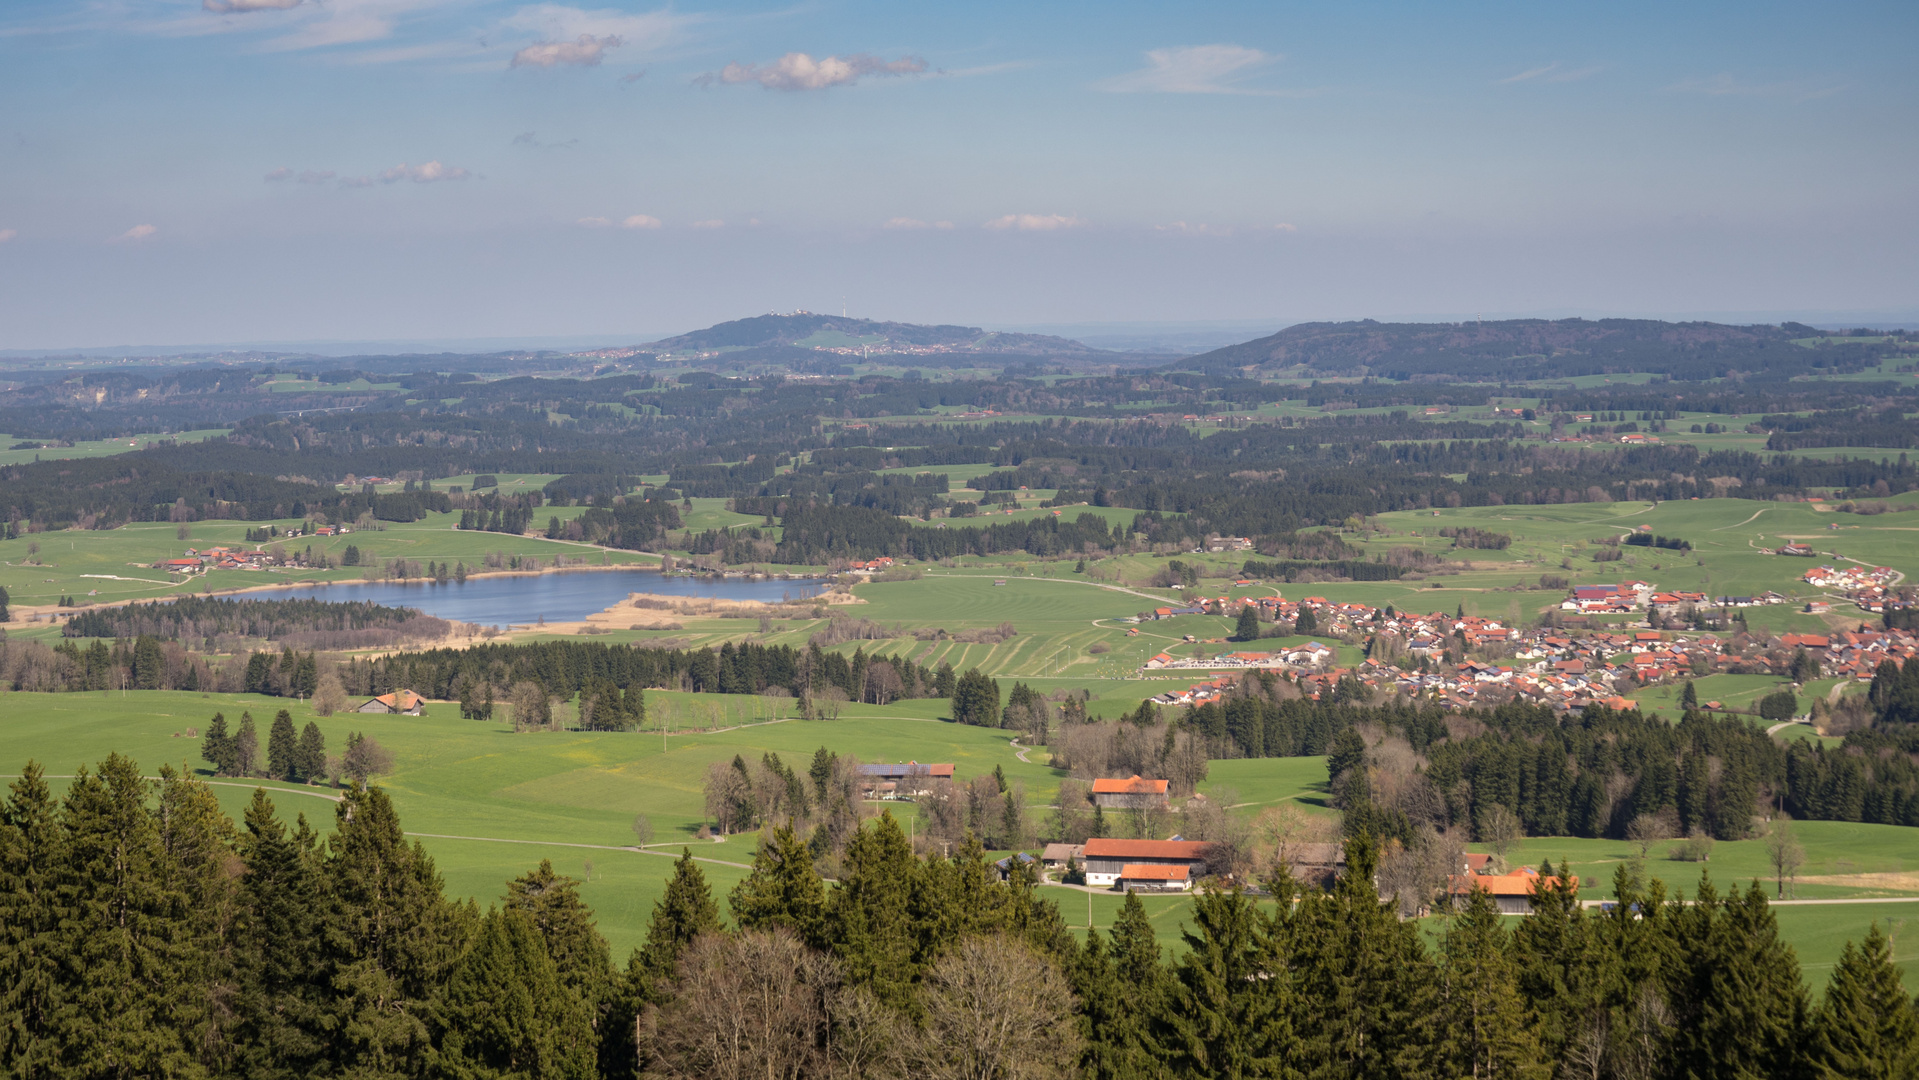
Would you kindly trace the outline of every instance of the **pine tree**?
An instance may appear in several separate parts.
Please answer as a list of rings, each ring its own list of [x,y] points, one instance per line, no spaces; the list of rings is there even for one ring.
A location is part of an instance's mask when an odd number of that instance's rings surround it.
[[[594,923],[592,911],[580,897],[576,879],[555,873],[549,860],[542,860],[536,869],[509,882],[505,907],[526,913],[539,933],[549,954],[561,985],[584,1001],[596,1005],[604,995],[612,972],[610,949]]]
[[[178,918],[186,898],[163,888],[160,865],[164,858],[154,818],[147,806],[152,789],[133,762],[116,754],[101,763],[96,774],[82,770],[70,787],[63,809],[67,845],[55,888],[63,909],[57,951],[64,970],[59,1004],[52,1019],[57,1064],[48,1071],[58,1074],[179,1075],[194,1071],[197,1063],[187,1045],[176,1010],[206,990],[190,984],[184,955],[189,936]]]
[[[1816,1076],[1823,1080],[1889,1080],[1919,1076],[1919,1016],[1901,984],[1902,972],[1892,963],[1889,942],[1875,921],[1862,947],[1848,940],[1826,991],[1825,999],[1815,1015],[1809,1056]]]
[[[268,774],[272,779],[293,780],[297,774],[299,742],[290,713],[283,709],[278,711],[270,727],[268,743]]]
[[[1681,956],[1667,983],[1677,1022],[1674,1044],[1675,1069],[1698,1076],[1788,1076],[1796,1072],[1807,1021],[1807,999],[1794,950],[1778,939],[1776,923],[1763,891],[1755,881],[1743,895],[1736,892],[1721,902],[1708,876],[1702,875],[1697,898],[1674,919],[1673,935]]]
[[[236,750],[236,739],[229,734],[224,714],[216,711],[202,739],[202,758],[212,765],[216,776],[231,776],[237,774]]]
[[[240,724],[232,745],[233,768],[230,775],[239,776],[252,776],[259,770],[259,744],[254,722],[249,712],[243,712]]]
[[[1314,611],[1309,607],[1302,605],[1298,610],[1293,631],[1294,635],[1312,635],[1318,632],[1317,620]]]
[[[1698,708],[1699,702],[1696,688],[1692,680],[1686,681],[1682,695],[1682,707],[1687,710]]]
[[[56,1024],[64,998],[60,909],[56,894],[57,877],[66,860],[63,824],[39,763],[29,761],[0,808],[0,1076],[52,1076],[59,1049]]]
[[[328,1046],[331,1071],[369,1077],[394,1077],[419,1073],[430,1049],[430,1032],[425,1022],[427,1006],[458,951],[462,932],[459,915],[443,899],[440,879],[424,849],[407,845],[389,798],[378,787],[352,790],[336,808],[336,830],[329,842],[325,876],[329,889],[322,959],[333,967],[332,992],[324,1025],[335,1033]]]
[[[1235,1077],[1281,1075],[1296,1045],[1290,1024],[1293,987],[1287,972],[1268,963],[1262,921],[1255,907],[1239,890],[1206,890],[1193,905],[1192,919],[1197,931],[1183,931],[1187,952],[1175,963],[1170,998],[1162,1011],[1164,1044],[1183,1072],[1205,1076]]]
[[[1258,639],[1260,631],[1256,610],[1252,604],[1248,603],[1241,608],[1232,640],[1243,642],[1253,641]]]
[[[1399,921],[1394,904],[1379,901],[1374,884],[1379,845],[1363,832],[1346,841],[1347,868],[1332,892],[1303,898],[1294,917],[1293,951],[1298,967],[1298,1027],[1306,1060],[1318,1063],[1312,1076],[1339,1078],[1385,1075],[1392,1069],[1421,1072],[1418,1052],[1431,1041],[1423,1027],[1434,1014],[1432,996],[1433,969],[1413,923]]]
[[[240,882],[244,932],[239,957],[239,994],[235,1009],[239,1017],[237,1074],[260,1080],[293,1080],[313,1074],[326,1046],[319,1022],[331,968],[321,961],[321,887],[317,841],[303,815],[290,835],[264,790],[256,789],[244,816],[245,830],[237,849],[247,869]]]
[[[590,1080],[596,1073],[591,1007],[565,988],[531,916],[512,906],[504,911],[490,910],[481,922],[473,943],[452,969],[434,1010],[442,1028],[437,1049],[430,1056],[433,1072],[449,1078],[483,1080]]]
[[[206,783],[178,774],[169,765],[161,769],[158,803],[154,816],[159,854],[158,883],[164,894],[181,898],[181,906],[171,914],[177,920],[181,983],[169,997],[173,1015],[188,1048],[210,1074],[224,1073],[232,1062],[234,1018],[227,997],[237,969],[237,930],[242,922],[238,885],[231,871],[236,836],[233,824]]]
[[[1531,1015],[1520,995],[1497,905],[1483,888],[1473,888],[1465,911],[1444,937],[1440,970],[1439,1073],[1448,1076],[1496,1076],[1527,1080],[1547,1080],[1552,1067],[1542,1059]]]
[[[327,766],[324,736],[315,722],[309,721],[302,730],[296,757],[295,780],[309,783],[326,777]]]
[[[921,965],[915,958],[915,933],[910,906],[919,886],[921,867],[889,810],[860,828],[850,841],[843,859],[843,871],[828,900],[822,938],[844,966],[849,983],[867,986],[882,1003],[910,1012],[918,1007],[914,991]]]
[[[789,825],[777,828],[770,837],[762,836],[750,874],[731,891],[728,902],[736,924],[743,929],[768,929],[785,926],[803,940],[815,940],[826,903],[823,882],[814,868],[810,850]]]
[[[688,849],[684,849],[664,893],[655,903],[645,944],[635,952],[629,968],[643,972],[650,978],[662,978],[672,974],[681,950],[702,934],[720,931],[722,926],[717,907],[701,870]]]

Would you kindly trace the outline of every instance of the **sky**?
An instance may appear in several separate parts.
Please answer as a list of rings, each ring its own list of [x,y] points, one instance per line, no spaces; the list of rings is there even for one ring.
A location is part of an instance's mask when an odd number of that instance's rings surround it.
[[[1532,315],[1919,320],[1919,6],[1911,3],[956,3],[531,3],[503,0],[11,0],[0,7],[0,349],[257,341],[659,336],[766,311],[840,311],[871,318],[997,326]]]

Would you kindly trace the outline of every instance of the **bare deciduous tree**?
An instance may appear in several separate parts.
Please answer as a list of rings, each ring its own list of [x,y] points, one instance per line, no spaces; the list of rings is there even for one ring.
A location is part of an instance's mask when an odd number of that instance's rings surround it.
[[[1654,844],[1671,838],[1672,833],[1666,821],[1661,817],[1651,814],[1640,814],[1629,823],[1626,832],[1626,838],[1636,846],[1638,860],[1643,863],[1649,856],[1650,850]]]
[[[1508,808],[1499,804],[1493,804],[1483,812],[1479,827],[1481,839],[1492,846],[1502,861],[1512,846],[1522,835],[1523,827],[1517,816]]]
[[[704,935],[684,950],[664,1004],[648,1008],[637,1021],[637,1040],[650,1056],[651,1073],[690,1080],[791,1080],[825,1073],[829,1003],[841,989],[840,967],[830,956],[808,949],[787,930]]]
[[[512,687],[508,698],[515,730],[523,732],[544,729],[549,725],[551,718],[549,697],[544,687],[530,679],[516,684]]]
[[[637,845],[643,847],[652,842],[654,834],[654,829],[649,817],[643,813],[635,816],[631,827],[636,839]]]
[[[1796,870],[1804,863],[1804,850],[1796,839],[1791,818],[1782,813],[1770,823],[1765,844],[1769,860],[1775,869],[1777,896],[1783,900],[1786,881],[1796,879]]]
[[[1080,1041],[1070,986],[1052,962],[1019,943],[1004,937],[976,937],[963,940],[931,969],[922,988],[927,1024],[908,1052],[908,1073],[937,1080],[1020,1080],[1068,1075],[1077,1057]]]
[[[322,717],[330,716],[344,707],[348,698],[336,672],[328,670],[318,676],[311,704],[315,714]]]

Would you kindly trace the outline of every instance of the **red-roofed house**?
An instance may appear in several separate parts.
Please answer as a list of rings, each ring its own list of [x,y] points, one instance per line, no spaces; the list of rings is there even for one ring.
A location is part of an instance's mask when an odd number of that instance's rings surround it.
[[[1188,866],[1137,864],[1127,864],[1121,869],[1116,886],[1123,891],[1133,889],[1175,890],[1186,891],[1191,889],[1191,874]]]
[[[1456,905],[1463,906],[1473,889],[1482,889],[1491,895],[1501,914],[1514,915],[1532,915],[1531,897],[1535,883],[1542,883],[1550,889],[1561,880],[1555,877],[1542,878],[1535,869],[1524,868],[1513,873],[1504,875],[1490,875],[1470,874],[1452,876],[1449,880],[1449,891]],[[1577,880],[1569,880],[1570,887],[1576,892],[1578,885]]]
[[[1129,840],[1107,838],[1091,838],[1085,843],[1084,860],[1087,884],[1096,887],[1109,887],[1117,884],[1123,871],[1137,866],[1177,866],[1186,868],[1190,876],[1201,876],[1204,872],[1208,844],[1188,841]]]
[[[423,715],[424,699],[412,690],[400,690],[393,693],[373,698],[356,709],[357,713],[388,714],[399,714],[415,716]]]

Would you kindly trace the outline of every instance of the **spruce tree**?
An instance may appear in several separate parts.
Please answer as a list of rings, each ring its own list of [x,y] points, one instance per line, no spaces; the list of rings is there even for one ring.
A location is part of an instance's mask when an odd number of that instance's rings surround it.
[[[408,847],[392,804],[378,787],[350,791],[336,808],[336,829],[329,842],[325,873],[328,891],[321,960],[332,968],[331,994],[322,1024],[333,1033],[328,1042],[328,1071],[374,1077],[413,1075],[422,1070],[432,1043],[425,1019],[432,996],[456,956],[463,936],[460,914],[443,900],[441,882],[431,860],[417,843]]]
[[[321,962],[319,853],[316,838],[302,815],[293,833],[276,816],[274,806],[263,789],[256,789],[243,817],[245,830],[236,847],[247,869],[240,881],[243,935],[237,962],[239,993],[235,1008],[239,1018],[237,1074],[262,1080],[292,1080],[312,1074],[323,1053],[325,1039],[319,1023],[329,968]]]
[[[1423,1028],[1433,1017],[1433,968],[1413,923],[1400,921],[1394,904],[1379,900],[1373,883],[1378,862],[1378,843],[1363,832],[1346,841],[1347,869],[1331,892],[1304,898],[1294,919],[1294,953],[1298,967],[1297,1016],[1306,1060],[1316,1063],[1312,1075],[1329,1078],[1368,1077],[1388,1074],[1391,1070],[1424,1071],[1418,1054],[1431,1041]]]
[[[1229,890],[1206,890],[1193,905],[1192,917],[1196,930],[1182,931],[1187,950],[1174,965],[1170,999],[1161,1011],[1164,1046],[1182,1073],[1201,1076],[1238,1077],[1283,1075],[1289,1058],[1297,1049],[1290,1022],[1293,990],[1288,972],[1268,962],[1261,917],[1251,901],[1237,888]]]
[[[231,758],[233,766],[229,775],[240,776],[251,776],[257,772],[259,765],[259,744],[254,722],[249,712],[243,712],[240,724],[232,744]]]
[[[1233,640],[1243,642],[1258,640],[1260,629],[1255,607],[1249,603],[1243,606],[1239,614]]]
[[[1496,1076],[1527,1080],[1546,1080],[1553,1073],[1550,1064],[1541,1057],[1532,1017],[1519,989],[1498,909],[1487,890],[1474,887],[1465,910],[1445,936],[1441,951],[1438,1072],[1447,1076]]]
[[[1318,633],[1317,618],[1312,608],[1303,605],[1298,608],[1293,634],[1309,636]]]
[[[1687,709],[1694,709],[1698,707],[1699,701],[1695,685],[1692,680],[1687,680],[1682,694],[1682,708]]]
[[[1677,1023],[1673,1048],[1675,1069],[1698,1076],[1790,1076],[1797,1071],[1807,1020],[1807,999],[1794,950],[1779,940],[1775,920],[1764,894],[1755,881],[1743,895],[1736,892],[1721,902],[1708,876],[1702,875],[1697,898],[1674,919],[1673,934],[1681,959],[1666,981]]]
[[[665,892],[655,903],[645,944],[636,951],[629,966],[655,979],[671,976],[681,950],[702,934],[720,931],[721,925],[718,909],[702,872],[688,849],[684,848]]]
[[[271,778],[290,781],[297,777],[299,742],[289,711],[283,709],[278,711],[270,727],[268,743],[268,773]]]
[[[159,851],[159,885],[164,892],[183,901],[177,913],[182,964],[179,988],[172,998],[173,1012],[187,1045],[208,1072],[218,1075],[231,1067],[235,1020],[226,997],[238,967],[236,929],[242,921],[238,885],[231,870],[236,836],[233,824],[208,785],[164,766],[161,770],[157,811],[154,816]]]
[[[1809,1055],[1814,1075],[1822,1080],[1891,1080],[1919,1076],[1919,1018],[1901,983],[1902,973],[1892,961],[1888,941],[1875,921],[1862,947],[1848,940],[1814,1020]]]
[[[762,836],[751,871],[729,894],[729,904],[735,923],[743,929],[788,928],[803,940],[815,940],[825,905],[824,886],[813,865],[811,851],[789,825],[777,828],[770,837]]]
[[[296,757],[295,780],[308,783],[325,778],[327,769],[326,752],[324,736],[315,722],[309,721],[302,730]]]
[[[96,774],[83,769],[70,786],[62,811],[67,844],[55,887],[63,911],[56,949],[65,972],[52,1021],[55,1055],[52,1074],[182,1075],[195,1071],[198,1064],[187,1042],[183,1011],[208,989],[191,983],[187,956],[192,939],[181,919],[187,898],[163,885],[161,864],[165,858],[153,816],[147,807],[152,788],[133,762],[116,754],[101,763]]]
[[[592,911],[580,897],[576,879],[555,873],[549,860],[542,860],[536,869],[509,882],[506,909],[524,912],[538,931],[546,947],[561,985],[583,1001],[597,1004],[604,995],[612,972],[610,949],[594,923]]]
[[[848,982],[868,987],[881,1002],[910,1013],[918,1009],[915,989],[920,968],[911,909],[922,869],[889,810],[862,826],[851,839],[842,861],[843,870],[828,899],[822,938],[844,966]]]
[[[542,937],[527,911],[512,907],[487,912],[472,943],[452,969],[434,1010],[440,1029],[437,1048],[430,1055],[433,1073],[447,1077],[591,1080],[597,1070],[591,1007],[563,985]]]
[[[55,894],[58,875],[66,862],[65,829],[39,763],[29,761],[0,808],[0,1076],[52,1076],[59,1049],[57,1021],[62,1012],[63,984],[61,913]]]
[[[213,766],[215,776],[228,776],[235,774],[235,744],[233,736],[229,734],[223,712],[215,712],[202,739],[202,758]]]

